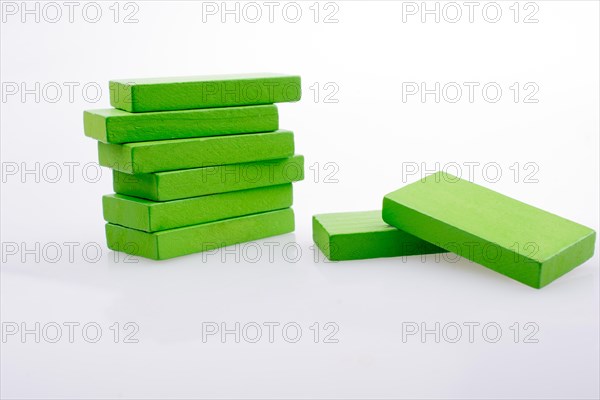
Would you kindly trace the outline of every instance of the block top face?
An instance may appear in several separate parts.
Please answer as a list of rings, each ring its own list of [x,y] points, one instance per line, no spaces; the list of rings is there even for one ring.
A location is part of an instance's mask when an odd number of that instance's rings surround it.
[[[118,194],[119,193],[114,193],[112,194],[108,194],[103,196],[103,197],[108,198],[113,198],[121,200],[128,201],[140,204],[141,205],[151,207],[162,204],[159,202],[153,201],[141,198]],[[178,201],[182,201],[180,200],[175,200],[172,202]]]
[[[128,119],[133,118],[147,119],[152,116],[161,117],[179,117],[183,120],[188,119],[191,112],[197,113],[201,113],[201,118],[210,119],[221,119],[230,118],[238,113],[242,116],[245,116],[241,112],[254,110],[265,111],[277,110],[276,105],[250,105],[248,106],[239,106],[220,108],[184,110],[161,111],[141,113],[132,113],[120,109],[112,108],[85,110],[84,112],[106,118],[119,118],[123,117]]]
[[[282,102],[294,102],[301,99],[301,76],[270,73],[257,73],[255,74],[218,75],[177,77],[111,80],[109,84],[111,105],[116,108],[135,113],[157,111],[163,111],[271,104]]]
[[[94,114],[92,115],[97,115],[104,118],[117,117],[121,117],[128,116],[132,115],[132,114],[122,110],[112,108],[108,108],[106,109],[100,109],[86,110],[85,113]]]
[[[314,217],[331,236],[348,234],[380,232],[397,231],[397,228],[390,226],[382,220],[380,209],[371,211],[346,212],[314,215]]]
[[[134,79],[123,79],[111,80],[111,82],[127,85],[143,85],[166,84],[206,82],[237,80],[252,80],[268,78],[299,78],[299,75],[293,75],[267,72],[265,73],[226,74],[206,75],[175,77],[138,78]]]
[[[538,251],[531,258],[541,263],[577,242],[595,233],[592,229],[514,199],[473,183],[443,172],[438,172],[386,195],[384,199],[384,204],[389,201],[393,202],[468,233],[506,248],[514,247],[517,242],[519,247],[531,242],[538,245]]]
[[[224,136],[210,136],[212,137],[189,138],[185,138],[173,140],[158,140],[143,142],[139,142],[120,144],[123,148],[135,150],[135,149],[154,148],[164,145],[171,146],[185,146],[189,143],[197,143],[202,141],[207,142],[223,140]],[[232,135],[228,135],[227,138],[232,140],[241,139],[254,139],[258,140],[262,138],[265,139],[276,137],[293,136],[293,132],[289,130],[280,129],[275,131],[248,134]]]

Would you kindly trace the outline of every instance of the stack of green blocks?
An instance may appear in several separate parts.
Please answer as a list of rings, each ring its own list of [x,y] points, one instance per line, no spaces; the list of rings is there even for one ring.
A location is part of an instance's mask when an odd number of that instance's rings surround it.
[[[100,165],[112,168],[114,193],[102,197],[108,247],[114,250],[160,260],[287,233],[294,231],[294,215],[292,209],[292,182],[302,180],[304,175],[304,158],[294,153],[294,137],[291,131],[279,129],[278,109],[274,103],[297,101],[301,98],[300,77],[280,74],[247,74],[178,78],[140,79],[110,82],[111,104],[115,109],[92,110],[84,112],[84,129],[87,136],[97,139]]]

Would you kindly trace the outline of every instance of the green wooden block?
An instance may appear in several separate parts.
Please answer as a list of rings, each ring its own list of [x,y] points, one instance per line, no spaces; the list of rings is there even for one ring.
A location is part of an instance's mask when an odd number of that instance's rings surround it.
[[[110,144],[98,142],[99,164],[122,172],[133,173],[146,173],[241,163],[284,158],[294,155],[294,139],[292,131],[282,130],[272,132],[184,139],[167,140],[122,144]]]
[[[233,106],[267,104],[298,101],[301,97],[301,81],[299,76],[268,73],[254,74],[224,75],[136,79],[114,80],[109,82],[111,106],[130,112],[162,111]]]
[[[84,112],[84,129],[85,135],[106,143],[126,143],[159,140],[188,138],[234,134],[264,132],[278,130],[278,111],[276,105],[260,105],[256,106],[234,107],[163,112],[131,113],[116,109],[89,110]]]
[[[267,212],[179,228],[150,233],[108,223],[106,225],[106,234],[108,247],[113,250],[157,260],[162,260],[184,255],[215,249],[234,244],[257,240],[272,236],[288,233],[294,231],[294,214],[291,208]]]
[[[382,219],[380,210],[372,211],[350,212],[323,214],[313,216],[313,240],[328,259],[333,261],[352,260],[415,255],[438,253],[447,251],[403,231],[397,229],[385,223]]]
[[[103,195],[103,208],[104,218],[107,222],[147,232],[153,232],[216,221],[236,217],[292,207],[292,184],[280,185],[204,196],[165,202],[158,202],[117,194]]]
[[[483,187],[442,172],[439,172],[386,195],[383,202],[383,219],[389,224],[532,287],[541,288],[584,262],[593,256],[595,244],[595,233],[592,229],[508,197]]]
[[[166,201],[226,192],[283,184],[302,180],[304,176],[304,156],[298,155],[291,158],[221,166],[216,166],[158,173],[134,175],[113,171],[113,188],[116,193],[158,201]]]

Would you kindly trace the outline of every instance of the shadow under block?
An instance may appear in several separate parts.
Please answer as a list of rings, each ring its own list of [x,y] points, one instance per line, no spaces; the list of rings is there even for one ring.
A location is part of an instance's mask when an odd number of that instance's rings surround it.
[[[301,97],[301,83],[300,76],[269,73],[259,73],[255,74],[223,75],[115,80],[109,82],[110,94],[110,102],[113,107],[131,112],[163,111],[248,105],[256,105],[298,101]]]
[[[122,172],[133,173],[146,173],[249,162],[289,157],[294,154],[294,137],[292,131],[282,130],[271,132],[184,139],[167,140],[122,144],[110,144],[98,142],[99,164]]]
[[[113,188],[116,193],[138,197],[156,201],[166,201],[207,195],[282,184],[300,181],[304,178],[304,157],[299,154],[290,158],[249,163],[189,169],[185,170],[134,175],[113,171]]]
[[[390,257],[442,253],[447,251],[387,224],[382,219],[380,210],[375,211],[347,212],[315,215],[312,220],[313,232],[313,240],[328,259],[334,261],[367,259],[383,257]]]
[[[294,214],[291,208],[287,209],[256,214],[213,222],[151,233],[141,231],[109,223],[106,224],[106,234],[108,247],[113,250],[157,260],[162,260],[184,255],[215,249],[226,246],[265,238],[291,232],[294,230]]]
[[[541,288],[584,262],[593,256],[595,244],[595,233],[592,229],[508,197],[478,185],[444,173],[439,172],[386,195],[383,201],[383,220],[389,224],[532,287]]]
[[[282,209],[291,207],[293,199],[292,184],[280,185],[204,196],[165,202],[158,202],[116,194],[107,195],[103,196],[103,208],[104,218],[107,222],[147,232],[152,232],[199,224],[252,214]]]
[[[250,133],[274,131],[278,129],[278,111],[276,105],[262,105],[258,106],[234,107],[162,112],[132,113],[116,109],[108,109],[90,110],[84,112],[84,135],[106,143],[125,143],[160,140],[213,136],[231,134]]]

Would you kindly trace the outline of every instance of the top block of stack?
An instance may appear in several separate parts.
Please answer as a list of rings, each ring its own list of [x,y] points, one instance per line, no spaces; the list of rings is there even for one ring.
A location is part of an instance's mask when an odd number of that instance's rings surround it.
[[[120,80],[110,81],[110,102],[113,107],[130,112],[140,112],[163,111],[250,105],[256,105],[298,101],[301,97],[300,76],[266,73],[254,74],[224,75],[162,78]]]

